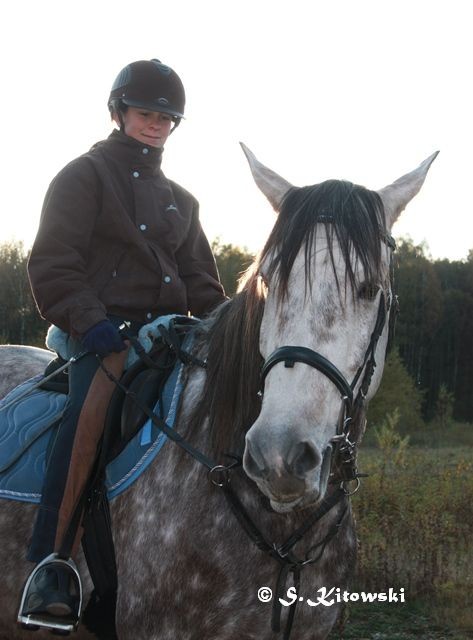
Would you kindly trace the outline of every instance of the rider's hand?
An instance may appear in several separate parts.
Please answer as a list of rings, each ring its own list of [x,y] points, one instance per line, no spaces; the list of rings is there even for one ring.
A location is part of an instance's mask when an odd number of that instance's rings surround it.
[[[109,320],[103,320],[96,324],[86,331],[81,340],[82,344],[87,351],[98,354],[101,358],[108,355],[112,352],[121,352],[127,348],[118,331]]]

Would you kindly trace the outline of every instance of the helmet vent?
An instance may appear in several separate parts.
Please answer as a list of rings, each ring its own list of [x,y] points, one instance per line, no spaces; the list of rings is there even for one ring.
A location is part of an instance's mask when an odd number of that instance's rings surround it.
[[[114,91],[121,87],[125,86],[130,81],[131,75],[131,71],[129,65],[123,68],[115,80],[113,85],[111,91]]]
[[[152,61],[158,69],[162,74],[167,76],[171,74],[171,68],[163,64],[157,59],[152,59]]]

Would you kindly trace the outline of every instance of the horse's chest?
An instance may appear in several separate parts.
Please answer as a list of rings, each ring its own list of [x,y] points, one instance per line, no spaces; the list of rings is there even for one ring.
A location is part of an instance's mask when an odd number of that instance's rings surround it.
[[[115,520],[119,527],[116,537],[120,590],[118,610],[121,633],[124,640],[138,637],[189,640],[217,637],[221,640],[274,640],[279,637],[271,631],[271,604],[258,600],[258,590],[263,587],[275,588],[279,567],[278,563],[260,551],[247,537],[228,510],[221,493],[206,490],[206,474],[198,467],[189,467],[186,474],[180,474],[176,486],[176,475],[161,475],[159,481],[153,482],[153,492],[148,492],[146,481],[138,482],[132,499],[118,500]],[[320,630],[330,628],[338,612],[338,607],[312,609],[307,606],[299,606],[295,627],[294,640],[314,640],[325,635],[314,635],[314,622]],[[304,572],[302,587],[305,595],[310,596],[318,585],[332,585],[333,579],[328,570],[329,564],[325,562]],[[283,621],[288,613],[283,607]]]

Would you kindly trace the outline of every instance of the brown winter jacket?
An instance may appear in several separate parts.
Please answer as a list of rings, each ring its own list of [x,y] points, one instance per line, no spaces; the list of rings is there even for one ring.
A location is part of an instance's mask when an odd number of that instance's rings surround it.
[[[71,162],[52,181],[45,198],[39,230],[32,251],[28,267],[31,285],[36,302],[43,317],[72,335],[80,335],[109,314],[144,323],[159,315],[172,313],[203,315],[225,299],[211,250],[199,222],[197,201],[192,195],[177,184],[166,179],[160,168],[162,150],[147,146],[116,130],[106,140],[96,144],[90,151]]]

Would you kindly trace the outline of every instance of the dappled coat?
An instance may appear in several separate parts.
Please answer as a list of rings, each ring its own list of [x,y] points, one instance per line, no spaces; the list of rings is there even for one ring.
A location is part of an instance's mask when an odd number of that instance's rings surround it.
[[[157,316],[171,312],[201,316],[225,299],[212,253],[199,221],[197,200],[182,187],[166,178],[160,168],[162,150],[145,145],[116,130],[107,139],[94,145],[90,151],[69,163],[53,180],[45,197],[39,230],[32,250],[28,268],[33,293],[42,317],[73,335],[80,335],[109,314],[144,323]]]

